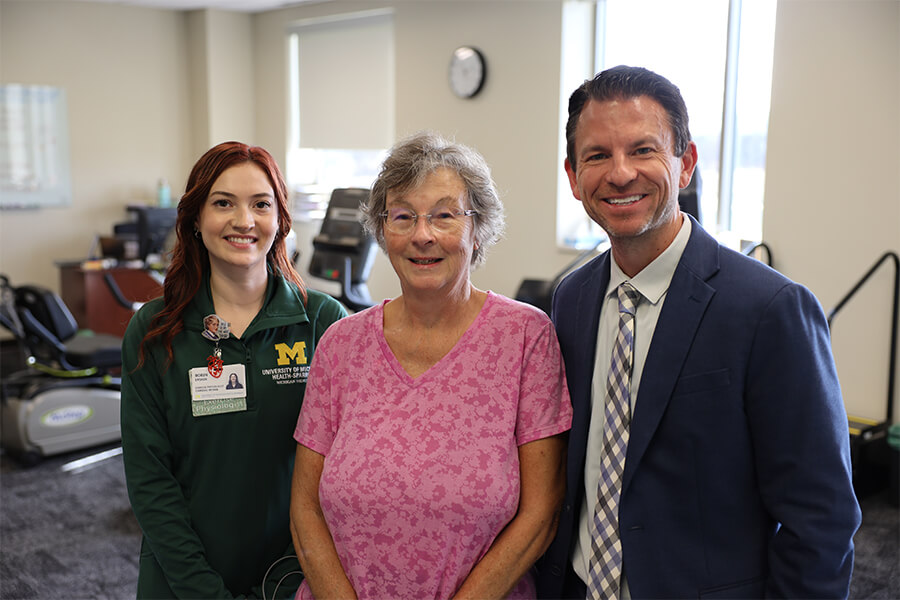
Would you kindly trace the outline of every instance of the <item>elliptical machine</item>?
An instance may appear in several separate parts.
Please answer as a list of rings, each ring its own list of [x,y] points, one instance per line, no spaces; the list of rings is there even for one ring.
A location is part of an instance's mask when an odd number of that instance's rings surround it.
[[[17,341],[19,356],[15,364],[4,365],[0,389],[0,445],[24,465],[31,466],[48,456],[120,440],[121,339],[112,335],[79,333],[76,321],[59,296],[51,291],[37,286],[13,287],[5,275],[0,275],[0,325],[11,332]]]

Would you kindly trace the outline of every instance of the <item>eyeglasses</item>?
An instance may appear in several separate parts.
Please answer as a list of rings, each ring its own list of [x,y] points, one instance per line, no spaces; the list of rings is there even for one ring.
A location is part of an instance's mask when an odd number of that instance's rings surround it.
[[[405,235],[411,233],[415,228],[419,218],[424,217],[432,230],[442,233],[458,233],[463,227],[465,217],[477,215],[477,211],[471,209],[467,210],[440,208],[433,209],[430,213],[419,215],[409,209],[399,208],[394,208],[380,214],[385,221],[385,227],[394,234]]]

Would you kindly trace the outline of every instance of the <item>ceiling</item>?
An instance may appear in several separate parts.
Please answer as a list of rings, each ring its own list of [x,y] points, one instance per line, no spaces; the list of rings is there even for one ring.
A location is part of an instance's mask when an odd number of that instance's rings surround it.
[[[252,13],[281,8],[294,5],[325,0],[70,0],[68,1],[93,2],[102,2],[114,4],[130,5],[166,9],[178,10],[217,9]]]

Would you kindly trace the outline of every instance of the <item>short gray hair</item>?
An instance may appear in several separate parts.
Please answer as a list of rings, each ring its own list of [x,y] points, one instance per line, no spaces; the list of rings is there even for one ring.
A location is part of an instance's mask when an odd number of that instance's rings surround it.
[[[485,263],[486,249],[501,238],[505,225],[504,210],[491,175],[490,169],[483,157],[472,148],[446,140],[436,133],[424,131],[412,135],[399,142],[390,150],[372,187],[367,202],[362,206],[363,224],[379,244],[382,250],[386,249],[384,238],[384,221],[381,215],[385,212],[388,191],[404,193],[421,185],[427,176],[441,168],[450,169],[458,175],[466,188],[469,205],[478,213],[473,218],[476,246],[473,252],[471,267],[476,267]]]

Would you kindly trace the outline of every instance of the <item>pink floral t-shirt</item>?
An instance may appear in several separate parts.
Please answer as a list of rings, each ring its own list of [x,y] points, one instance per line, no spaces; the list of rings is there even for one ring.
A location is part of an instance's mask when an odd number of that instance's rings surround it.
[[[392,353],[383,335],[383,304],[336,322],[325,332],[314,355],[303,404],[294,437],[301,444],[326,457],[318,497],[342,564],[360,599],[410,598],[450,598],[518,509],[520,486],[518,446],[569,430],[572,414],[555,328],[544,313],[535,308],[490,292],[479,315],[448,354],[417,379],[409,376]],[[510,598],[535,598],[535,590],[530,576],[524,577]],[[305,581],[298,592],[299,598],[313,598]]]

